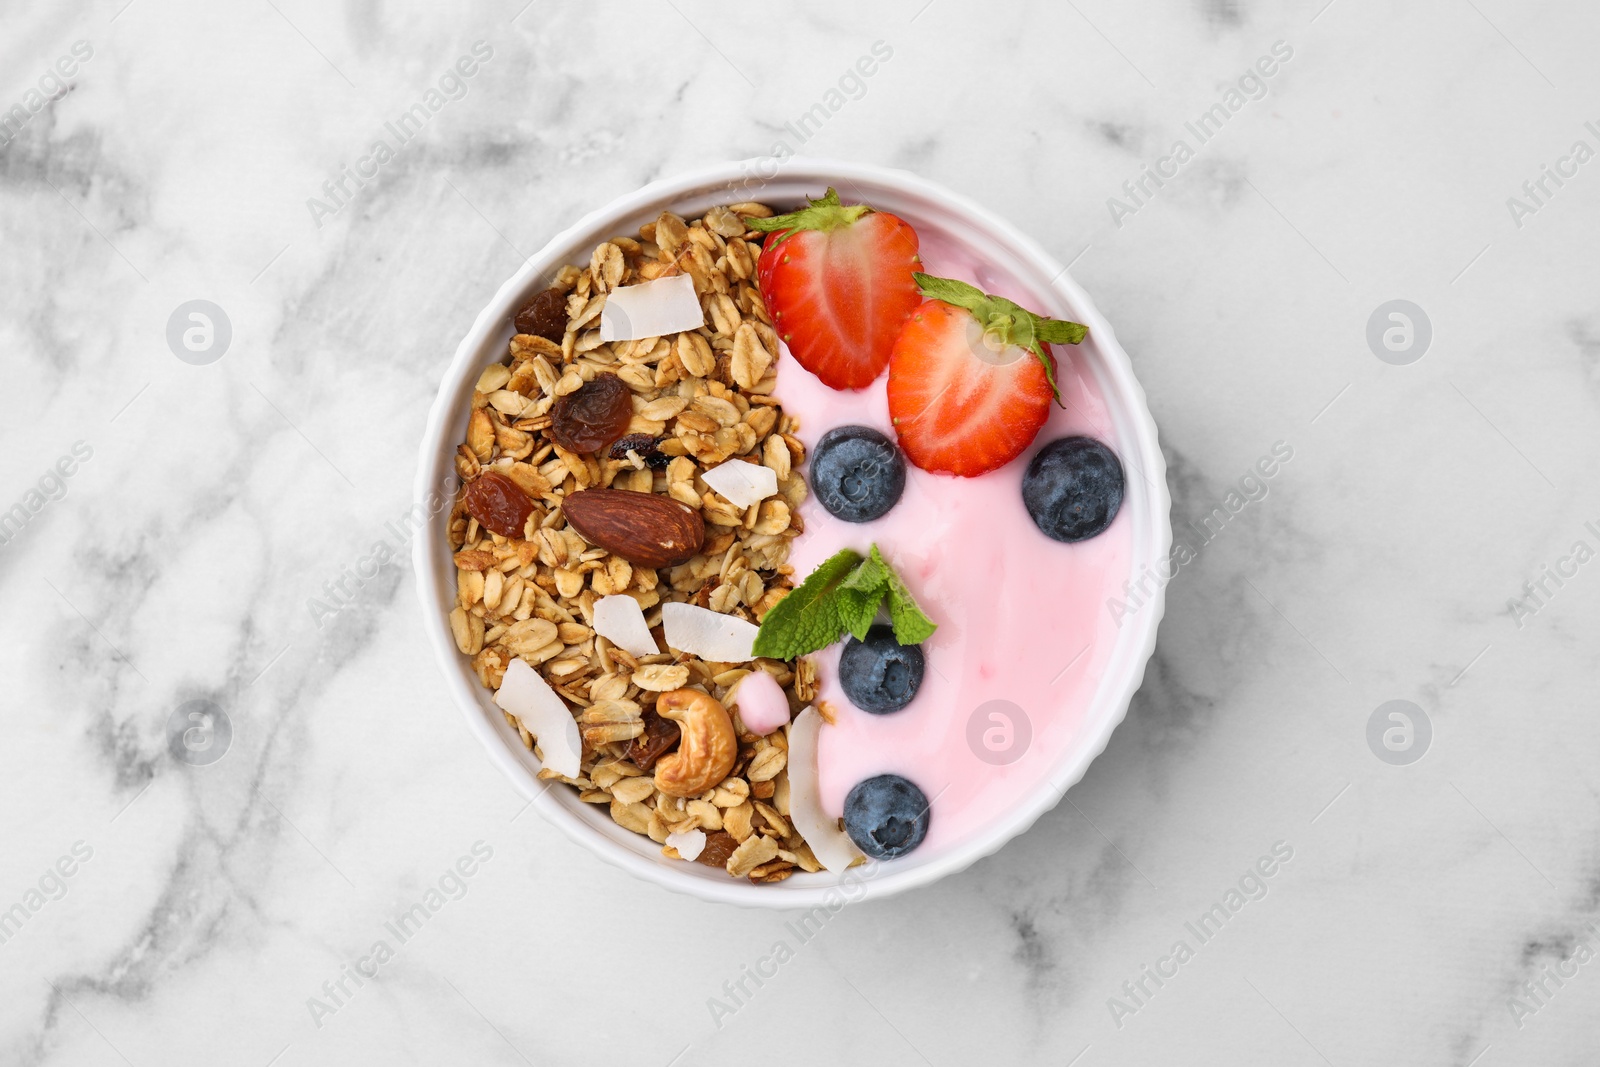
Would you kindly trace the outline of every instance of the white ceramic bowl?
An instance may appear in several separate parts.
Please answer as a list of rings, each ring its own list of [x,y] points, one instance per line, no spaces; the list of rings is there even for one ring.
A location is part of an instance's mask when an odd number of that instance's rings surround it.
[[[474,384],[486,365],[504,360],[512,315],[566,263],[587,263],[592,247],[610,236],[631,233],[665,209],[690,218],[717,204],[756,199],[786,210],[834,185],[843,196],[901,216],[915,227],[939,227],[985,258],[1004,265],[1031,289],[1050,298],[1038,311],[1087,324],[1090,332],[1080,350],[1108,405],[1118,452],[1145,477],[1129,477],[1123,507],[1131,519],[1130,578],[1137,579],[1147,565],[1159,572],[1172,544],[1165,465],[1141,387],[1110,326],[1058,262],[1009,224],[965,198],[906,172],[832,160],[794,158],[777,167],[771,160],[719,164],[651,184],[596,210],[555,237],[494,295],[459,346],[433,405],[421,445],[415,497],[420,504],[452,473],[455,448],[463,439]],[[663,859],[656,844],[613,823],[605,807],[583,804],[569,787],[548,788],[535,777],[540,764],[523,746],[455,646],[447,618],[456,597],[455,570],[442,516],[430,520],[414,544],[414,561],[424,623],[453,696],[493,761],[553,824],[610,862],[648,881],[707,900],[791,909],[861,897],[860,879],[818,872],[759,887],[701,865]],[[1142,680],[1165,604],[1160,592],[1127,620],[1080,733],[1035,798],[978,838],[939,854],[913,856],[874,866],[868,891],[877,897],[932,883],[994,852],[1052,807],[1106,745]]]

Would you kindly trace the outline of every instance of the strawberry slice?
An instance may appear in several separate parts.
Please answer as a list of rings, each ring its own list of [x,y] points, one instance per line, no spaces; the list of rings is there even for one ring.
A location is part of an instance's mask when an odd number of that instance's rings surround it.
[[[901,330],[890,357],[887,391],[890,415],[902,448],[912,463],[925,470],[974,477],[999,468],[1024,452],[1047,420],[1052,397],[1060,404],[1053,357],[1045,350],[1046,343],[1079,343],[1088,331],[1080,324],[1041,317],[1006,299],[985,294],[967,283],[917,273],[915,279],[926,300]]]
[[[833,389],[861,389],[872,383],[883,371],[900,328],[922,300],[912,275],[919,263],[917,234],[903,219],[862,205],[842,205],[834,188],[798,212],[767,219],[747,219],[752,228],[768,233],[757,268],[758,285],[780,336],[799,363]]]

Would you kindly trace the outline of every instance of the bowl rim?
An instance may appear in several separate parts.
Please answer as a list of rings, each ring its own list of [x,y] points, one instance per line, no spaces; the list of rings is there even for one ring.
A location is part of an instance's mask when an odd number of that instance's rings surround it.
[[[568,800],[533,775],[539,762],[515,740],[456,644],[447,621],[456,583],[440,511],[439,488],[451,484],[463,385],[486,367],[485,346],[496,334],[503,335],[523,293],[568,261],[579,237],[592,245],[594,231],[623,232],[617,222],[715,192],[736,200],[759,200],[761,187],[776,183],[875,185],[930,202],[989,237],[1048,281],[1051,297],[1065,302],[1095,340],[1097,378],[1118,419],[1119,453],[1137,449],[1150,503],[1133,538],[1147,549],[1130,553],[1130,571],[1168,559],[1171,549],[1170,495],[1157,430],[1142,387],[1112,328],[1065,267],[1014,226],[968,198],[909,172],[877,165],[815,157],[730,160],[698,167],[645,185],[590,212],[556,234],[499,287],[458,345],[431,406],[420,444],[412,511],[426,516],[411,549],[423,626],[448,687],[470,730],[521,794],[568,837],[616,866],[648,882],[704,900],[770,909],[833,906],[864,878],[806,874],[775,885],[755,885],[741,879],[711,879],[692,865],[661,859],[655,843],[618,827],[616,831],[647,842],[654,857],[582,817],[575,794]],[[1109,690],[1103,680],[1092,704],[1107,709],[1097,721],[1085,716],[1086,735],[1048,779],[1050,787],[985,833],[917,865],[869,864],[870,894],[879,898],[933,883],[992,854],[1054,807],[1104,750],[1143,681],[1165,607],[1165,581],[1158,581],[1156,592],[1128,621],[1134,633],[1119,632],[1117,662],[1126,666],[1125,676]]]

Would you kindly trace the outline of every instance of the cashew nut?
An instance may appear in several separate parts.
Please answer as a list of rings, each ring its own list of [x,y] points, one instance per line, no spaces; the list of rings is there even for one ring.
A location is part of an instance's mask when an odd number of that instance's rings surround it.
[[[655,707],[660,716],[677,722],[682,735],[676,751],[660,759],[656,765],[654,781],[661,793],[678,797],[696,797],[720,784],[731,771],[737,755],[737,739],[729,714],[719,701],[698,690],[685,688],[663,693],[657,700]]]

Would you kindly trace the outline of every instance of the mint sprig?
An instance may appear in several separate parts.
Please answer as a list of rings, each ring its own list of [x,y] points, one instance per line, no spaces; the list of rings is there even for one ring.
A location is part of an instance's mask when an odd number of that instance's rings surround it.
[[[1040,316],[1004,298],[988,294],[966,282],[920,273],[913,273],[922,295],[969,311],[981,326],[985,336],[1000,345],[1015,345],[1028,349],[1040,360],[1058,405],[1065,406],[1055,379],[1054,363],[1044,352],[1042,344],[1079,344],[1087,334],[1087,327],[1079,323]]]
[[[918,603],[874,543],[866,559],[852,549],[844,549],[819,565],[808,577],[765,615],[754,643],[753,655],[779,659],[791,659],[834,643],[845,630],[864,640],[886,598],[896,641],[902,645],[919,643],[931,636],[937,627],[919,607]]]

